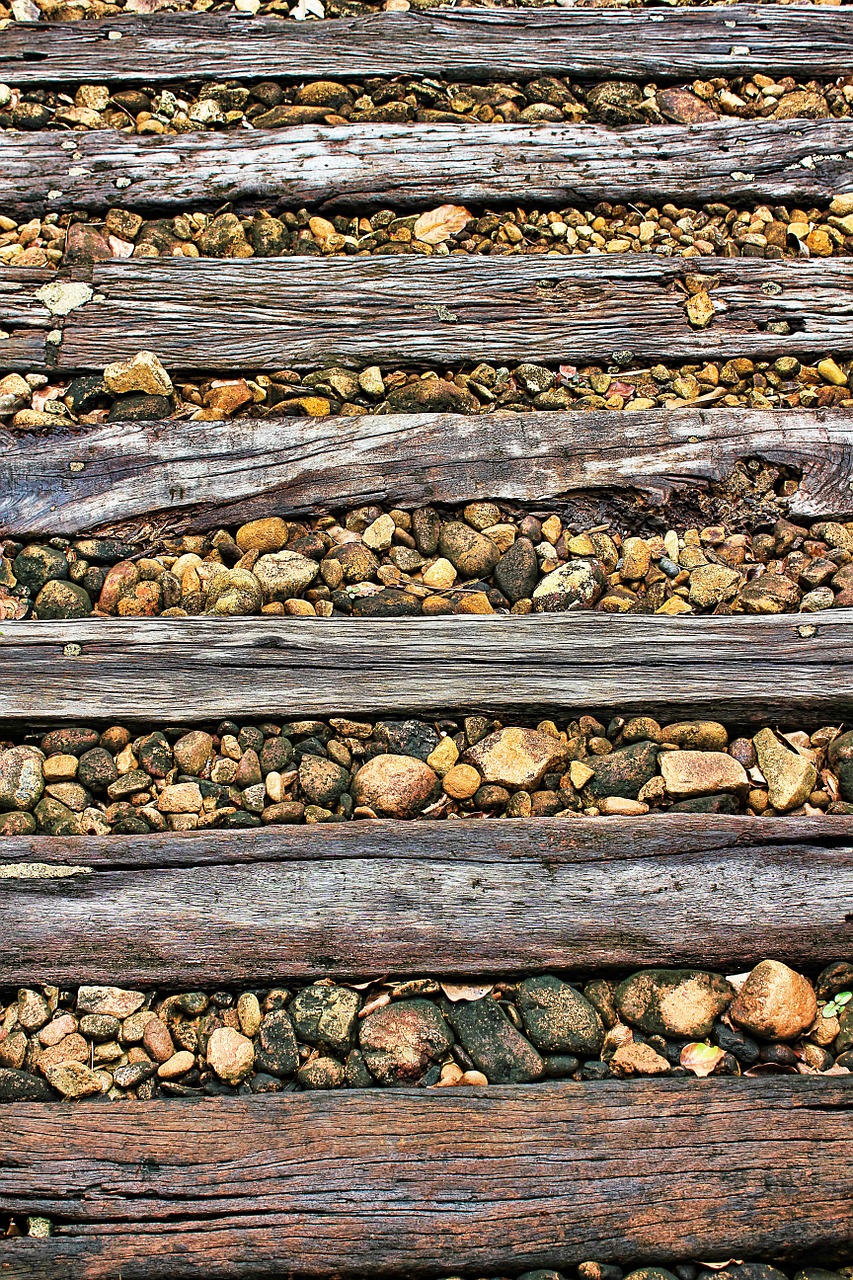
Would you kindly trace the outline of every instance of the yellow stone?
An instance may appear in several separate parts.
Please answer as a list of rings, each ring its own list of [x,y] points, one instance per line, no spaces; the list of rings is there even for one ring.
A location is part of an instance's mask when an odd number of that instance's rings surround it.
[[[462,800],[471,798],[478,789],[481,783],[481,776],[474,767],[466,764],[456,764],[443,777],[443,788],[445,793],[454,799]]]
[[[674,616],[693,612],[691,606],[681,598],[677,596],[673,596],[655,611],[657,615]]]
[[[824,380],[836,386],[847,386],[847,377],[834,359],[827,357],[819,362],[816,367],[818,372]]]
[[[594,771],[581,761],[576,760],[571,762],[569,769],[569,776],[574,787],[579,790],[583,788],[594,775]]]
[[[438,745],[429,755],[426,762],[441,778],[457,763],[459,756],[459,751],[456,743],[453,738],[448,736],[442,739]]]
[[[703,329],[709,326],[715,315],[715,310],[710,297],[705,289],[700,289],[688,299],[686,307],[688,318],[692,328]]]
[[[452,587],[456,580],[456,570],[449,560],[443,557],[439,557],[422,572],[422,580],[425,586],[436,589],[443,590]]]

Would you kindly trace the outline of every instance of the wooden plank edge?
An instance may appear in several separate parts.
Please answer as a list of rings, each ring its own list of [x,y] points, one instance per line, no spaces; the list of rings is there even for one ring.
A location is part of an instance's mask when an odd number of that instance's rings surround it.
[[[302,1278],[412,1275],[422,1280],[455,1271],[489,1274],[526,1267],[567,1267],[593,1256],[625,1265],[651,1257],[665,1261],[810,1253],[838,1260],[853,1241],[849,1165],[853,1157],[853,1081],[779,1078],[756,1080],[601,1082],[426,1091],[395,1090],[123,1104],[15,1105],[0,1176],[0,1210],[49,1215],[58,1223],[52,1239],[4,1240],[2,1265],[7,1280],[113,1280],[119,1272],[138,1280],[225,1280],[249,1273],[260,1280],[286,1274]]]
[[[195,423],[183,420],[105,424],[36,438],[0,429],[0,533],[17,537],[39,533],[71,536],[94,529],[134,540],[143,516],[161,535],[203,530],[275,514],[294,518],[371,502],[404,506],[492,499],[542,501],[581,490],[634,489],[659,506],[684,487],[727,478],[738,459],[755,457],[800,471],[803,479],[789,507],[791,517],[853,517],[853,414],[847,410],[796,411],[698,410],[684,409],[621,414],[606,411],[465,416],[456,414],[380,415],[323,419],[269,419]]]

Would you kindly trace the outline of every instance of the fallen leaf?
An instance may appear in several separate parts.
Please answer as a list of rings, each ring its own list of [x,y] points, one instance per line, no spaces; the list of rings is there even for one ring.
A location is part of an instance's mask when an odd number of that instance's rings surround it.
[[[440,982],[441,989],[450,1001],[454,1002],[465,1001],[476,1001],[488,995],[493,989],[494,984],[475,986]]]
[[[719,1063],[725,1056],[725,1052],[721,1048],[702,1042],[694,1042],[684,1046],[680,1055],[680,1065],[691,1071],[699,1078],[703,1078],[711,1074]]]
[[[415,222],[412,233],[414,237],[424,243],[433,244],[444,243],[465,227],[472,215],[465,207],[448,204],[422,214]]]
[[[703,1260],[695,1260],[703,1267],[715,1271],[723,1270],[732,1265],[743,1265],[743,1259],[731,1258],[723,1262],[711,1262]]]
[[[391,1002],[391,998],[389,992],[383,992],[365,1005],[358,1014],[359,1019],[364,1019],[371,1013],[377,1009],[383,1007]]]

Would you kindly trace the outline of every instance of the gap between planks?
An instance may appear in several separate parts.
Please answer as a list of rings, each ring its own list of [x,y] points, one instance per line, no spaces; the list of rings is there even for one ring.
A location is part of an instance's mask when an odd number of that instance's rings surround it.
[[[689,484],[727,478],[738,459],[754,457],[801,472],[801,483],[789,506],[790,517],[853,516],[853,414],[844,410],[797,411],[699,410],[684,409],[637,413],[579,412],[467,416],[450,414],[370,415],[319,420],[298,418],[196,422],[179,419],[139,423],[113,423],[54,432],[42,438],[0,430],[0,533],[18,537],[31,534],[69,535],[104,526],[133,540],[143,516],[172,535],[271,515],[300,516],[369,503],[410,506],[492,499],[543,501],[580,490],[635,489],[658,505]]]
[[[200,131],[173,137],[141,137],[112,131],[0,133],[0,210],[21,219],[80,208],[97,215],[117,204],[139,210],[175,211],[232,203],[258,203],[272,210],[317,205],[327,209],[374,209],[389,205],[400,211],[429,208],[447,201],[476,205],[486,203],[589,207],[602,200],[701,203],[720,199],[744,206],[763,202],[812,205],[853,189],[853,122],[842,120],[747,121],[724,119],[706,124],[611,129],[598,125],[361,124],[220,133]]]
[[[662,79],[747,75],[756,72],[805,80],[846,74],[853,59],[853,19],[845,10],[829,11],[811,5],[768,11],[760,4],[667,11],[569,10],[494,11],[479,9],[394,13],[303,23],[228,14],[155,14],[145,17],[116,15],[102,21],[40,24],[12,23],[0,34],[0,79],[16,85],[94,82],[158,84],[188,78],[238,79],[384,76],[414,74],[477,79],[569,75],[575,78],[632,77]]]
[[[0,954],[0,985],[115,983],[134,986],[271,984],[299,980],[420,976],[510,976],[523,971],[632,968],[657,964],[750,967],[769,954],[801,967],[819,967],[848,953],[853,945],[853,818],[807,819],[665,814],[636,819],[580,818],[420,822],[375,821],[265,829],[95,838],[21,837],[1,843],[0,890],[8,942]],[[44,866],[46,876],[16,879],[10,873]],[[61,867],[76,867],[75,874],[56,878]]]
[[[853,713],[850,665],[853,660],[853,609],[832,609],[819,614],[682,618],[606,615],[593,611],[554,615],[379,620],[333,619],[133,619],[9,622],[0,630],[0,723],[47,725],[87,722],[218,722],[228,716],[301,717],[329,715],[438,714],[454,709],[525,715],[578,710],[712,718],[746,724],[771,719],[837,723]]]
[[[52,1239],[5,1239],[1,1263],[6,1280],[114,1280],[120,1273],[138,1280],[270,1280],[282,1274],[312,1280],[334,1273],[344,1278],[501,1273],[520,1268],[565,1268],[594,1256],[627,1265],[649,1257],[667,1261],[797,1253],[837,1260],[853,1242],[849,1168],[853,1159],[853,1079],[765,1078],[746,1080],[603,1082],[437,1090],[378,1090],[138,1103],[12,1104],[0,1175],[0,1211],[51,1216],[58,1223]]]
[[[95,370],[149,348],[171,369],[263,370],[376,360],[431,366],[482,360],[607,360],[626,349],[639,359],[700,360],[853,351],[853,258],[812,262],[709,258],[665,259],[650,255],[586,257],[485,257],[452,255],[446,258],[396,257],[219,260],[174,258],[115,260],[90,267],[90,282],[59,282],[53,297],[42,290],[43,271],[8,268],[0,271],[0,322],[13,329],[23,315],[26,337],[1,343],[6,368],[54,367],[62,371]],[[700,276],[716,312],[706,329],[693,329],[687,317],[685,276]]]

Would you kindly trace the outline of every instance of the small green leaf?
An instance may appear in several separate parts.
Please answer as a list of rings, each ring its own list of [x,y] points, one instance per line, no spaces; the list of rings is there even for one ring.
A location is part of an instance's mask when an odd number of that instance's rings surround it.
[[[833,998],[833,1002],[837,1005],[843,1007],[853,999],[853,991],[843,991],[836,994]]]
[[[834,1017],[838,1011],[836,1004],[831,1001],[825,1005],[822,1011],[822,1017],[828,1019]]]

